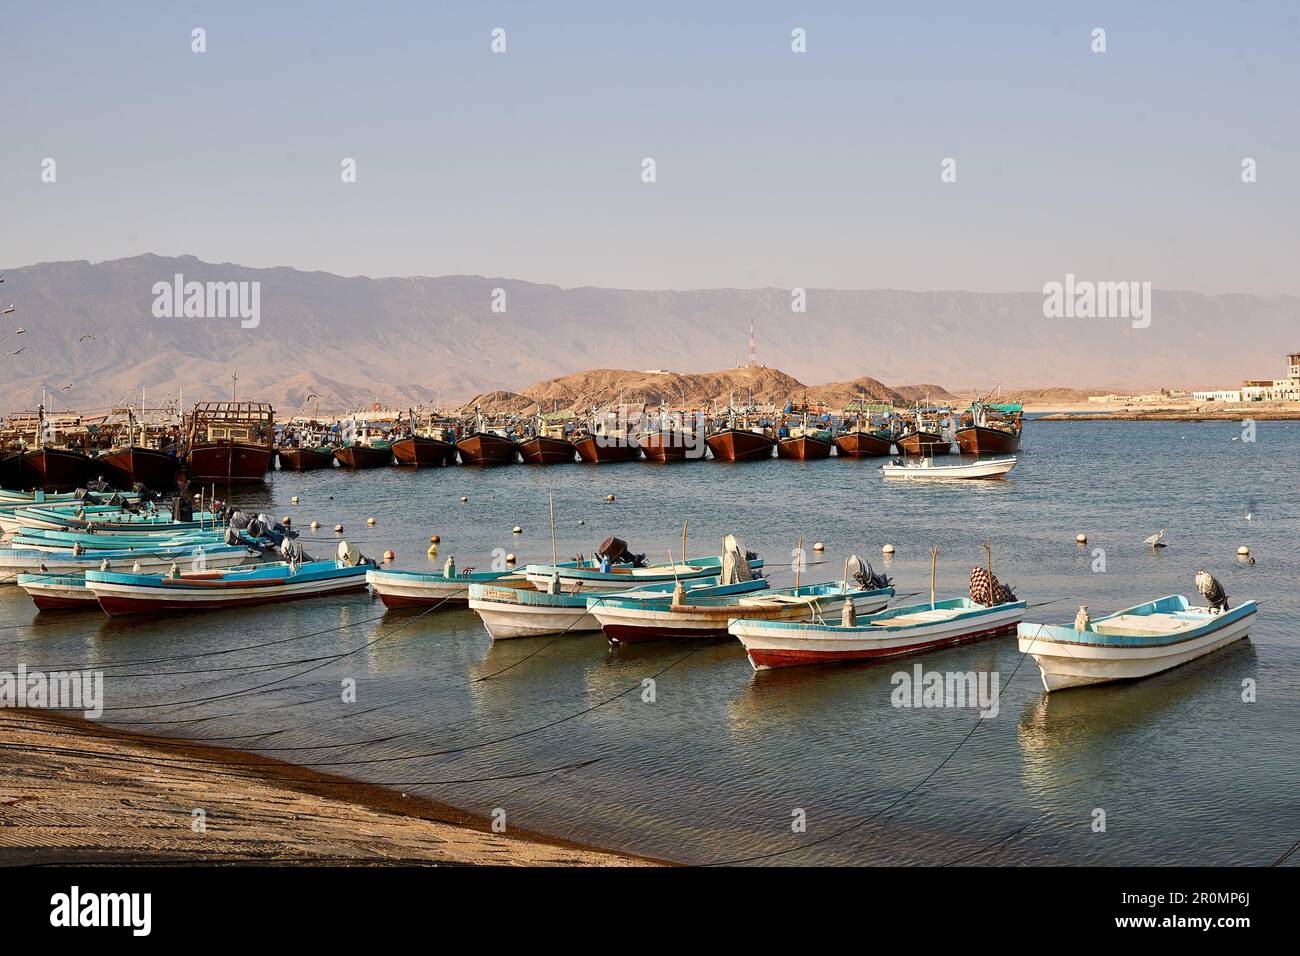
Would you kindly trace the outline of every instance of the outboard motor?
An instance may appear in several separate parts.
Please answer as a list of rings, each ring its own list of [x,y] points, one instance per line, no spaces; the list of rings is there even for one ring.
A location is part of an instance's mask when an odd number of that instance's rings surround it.
[[[635,567],[645,567],[645,555],[631,553],[626,542],[614,536],[610,536],[603,541],[595,553],[600,564],[629,564]]]
[[[976,567],[971,570],[969,591],[971,600],[978,604],[989,606],[1013,602],[1017,599],[1011,588],[1001,582],[984,567]]]
[[[857,582],[860,587],[866,590],[875,590],[889,587],[892,583],[890,578],[884,573],[876,574],[869,562],[863,560],[855,554],[850,557],[848,564],[848,580]]]
[[[1218,612],[1225,612],[1229,610],[1228,597],[1221,584],[1210,574],[1204,570],[1197,570],[1195,577],[1195,584],[1198,591],[1206,598],[1208,606]]]
[[[189,521],[193,520],[193,503],[186,496],[179,496],[172,500],[171,514],[174,521]]]
[[[751,555],[734,535],[727,535],[723,540],[723,547],[720,583],[724,585],[740,583],[753,580],[753,575],[749,562]]]

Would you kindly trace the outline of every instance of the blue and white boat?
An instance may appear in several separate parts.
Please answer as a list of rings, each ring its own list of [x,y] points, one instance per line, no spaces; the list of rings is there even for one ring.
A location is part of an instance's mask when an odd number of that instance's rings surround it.
[[[110,569],[130,570],[137,566],[142,570],[167,570],[173,563],[185,570],[223,568],[237,566],[253,559],[258,553],[240,545],[226,545],[220,542],[197,542],[136,549],[89,549],[78,555],[69,550],[54,551],[26,548],[0,548],[0,584],[13,582],[15,575],[25,573],[82,573],[89,570],[100,570],[106,561]]]
[[[17,584],[30,595],[39,611],[99,609],[98,600],[86,585],[84,573],[29,573],[17,575]]]
[[[1018,628],[1019,650],[1034,657],[1040,667],[1044,687],[1048,692],[1118,680],[1131,680],[1157,674],[1217,650],[1247,636],[1258,609],[1257,601],[1246,601],[1232,608],[1193,606],[1184,595],[1171,595],[1098,618],[1077,621],[1082,627],[1021,623]]]
[[[480,572],[470,571],[449,574],[445,572],[373,568],[366,574],[366,581],[388,609],[415,607],[442,606],[464,606],[468,603],[470,588],[476,584],[493,582],[508,586],[526,584],[524,577],[516,570]]]
[[[488,633],[494,640],[601,630],[600,622],[590,613],[589,602],[601,603],[603,597],[590,598],[586,593],[558,592],[488,584],[471,584],[469,591],[469,607],[480,616]],[[767,588],[766,580],[759,578],[727,585],[719,585],[719,578],[715,576],[683,582],[683,588],[694,597],[748,594]],[[608,592],[607,596],[622,594],[651,595],[670,598],[676,584],[661,582],[622,592]]]
[[[728,632],[742,641],[754,670],[811,664],[866,660],[904,655],[1014,633],[1027,606],[1023,600],[987,606],[964,597],[891,609],[860,618],[854,625],[763,619],[736,619],[729,622]]]
[[[532,564],[525,567],[523,572],[528,581],[539,589],[545,589],[553,578],[559,577],[561,590],[565,592],[621,591],[653,584],[673,584],[701,578],[715,577],[722,573],[723,555],[710,555],[677,562],[642,566],[627,564],[614,564],[603,567],[596,563]],[[763,561],[757,557],[748,561],[752,573],[763,567]]]

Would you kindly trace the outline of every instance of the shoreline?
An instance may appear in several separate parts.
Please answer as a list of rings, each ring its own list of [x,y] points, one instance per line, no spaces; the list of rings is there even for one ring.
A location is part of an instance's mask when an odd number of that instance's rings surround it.
[[[378,866],[390,865],[657,866],[671,863],[591,847],[547,834],[512,828],[505,834],[492,833],[489,817],[472,814],[439,801],[235,749],[117,730],[64,712],[5,708],[0,719],[0,866],[105,864],[109,865],[242,864]],[[195,807],[204,810],[204,828],[194,829]]]

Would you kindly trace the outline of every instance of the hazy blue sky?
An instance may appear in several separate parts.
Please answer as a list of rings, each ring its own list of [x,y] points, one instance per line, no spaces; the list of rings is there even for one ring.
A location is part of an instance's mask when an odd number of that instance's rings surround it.
[[[8,5],[0,29],[0,266],[54,259],[107,259],[147,252],[368,275],[475,273],[573,285],[667,288],[727,286],[1032,290],[1067,273],[1201,291],[1300,292],[1300,3],[1289,2],[611,3],[53,3]],[[1258,160],[1258,183],[1241,183],[1242,157]],[[344,157],[358,160],[358,183],[339,181]],[[191,28],[206,28],[208,52],[191,53]],[[807,30],[807,54],[790,52],[792,28]],[[957,159],[957,183],[939,182],[944,157]],[[492,28],[507,30],[506,54],[489,51]],[[641,183],[642,157],[657,160],[657,183]],[[1107,53],[1090,51],[1092,28],[1106,28]],[[57,160],[57,183],[41,183],[41,160]]]

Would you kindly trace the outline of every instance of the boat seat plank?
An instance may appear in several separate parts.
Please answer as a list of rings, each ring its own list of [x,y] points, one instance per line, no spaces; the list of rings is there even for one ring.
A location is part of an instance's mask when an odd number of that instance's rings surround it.
[[[1133,631],[1154,634],[1167,634],[1198,627],[1201,622],[1181,616],[1167,613],[1157,613],[1148,615],[1137,615],[1125,614],[1094,623],[1093,628],[1096,632],[1106,634],[1120,634]]]

